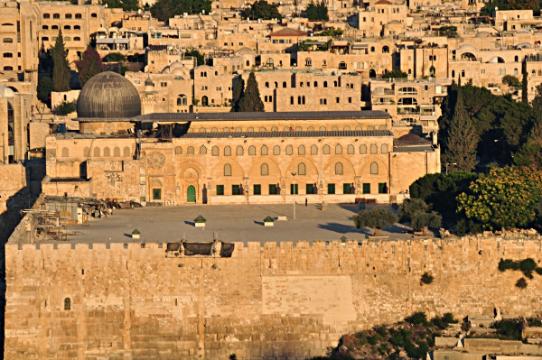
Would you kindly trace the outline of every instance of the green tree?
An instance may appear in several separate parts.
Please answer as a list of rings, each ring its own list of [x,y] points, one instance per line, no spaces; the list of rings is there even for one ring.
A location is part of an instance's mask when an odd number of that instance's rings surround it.
[[[204,55],[197,50],[197,49],[192,48],[185,51],[184,55],[188,57],[192,57],[196,58],[197,67],[198,66],[203,65],[205,64],[205,60]]]
[[[102,0],[102,4],[107,6],[109,8],[121,8],[125,11],[134,11],[139,9],[139,5],[137,0]]]
[[[278,10],[278,6],[275,4],[270,4],[264,0],[258,0],[246,8],[241,11],[242,18],[247,19],[261,19],[266,20],[277,19],[281,21],[282,17]]]
[[[521,166],[530,166],[542,171],[542,121],[539,120],[534,126],[529,137],[519,150],[514,156],[514,164]]]
[[[518,78],[512,75],[504,75],[502,79],[502,83],[508,86],[516,89],[520,89],[522,85]]]
[[[49,106],[50,106],[50,95],[53,89],[52,79],[53,61],[50,52],[46,51],[42,48],[39,53],[38,75],[37,90],[37,95],[38,99]]]
[[[473,170],[477,163],[476,154],[476,150],[478,142],[478,134],[471,118],[464,107],[463,99],[461,91],[459,91],[455,105],[454,114],[452,118],[447,139],[445,155],[445,160],[447,163],[454,164],[453,168],[462,171],[469,171]]]
[[[53,71],[52,75],[53,85],[53,91],[66,91],[70,90],[70,85],[71,73],[67,59],[67,52],[65,49],[64,43],[61,31],[60,30],[54,46],[51,52],[53,61]]]
[[[373,208],[375,209],[361,210],[357,215],[352,218],[356,227],[359,228],[366,227],[380,229],[394,224],[397,220],[397,216],[392,212],[386,209],[380,208]]]
[[[240,99],[243,97],[244,91],[244,81],[240,75],[236,75],[232,80],[232,107],[231,111],[234,112],[239,112]]]
[[[515,167],[505,167],[503,168],[492,168],[487,175],[483,175],[470,184],[468,191],[458,195],[458,210],[464,212],[467,218],[479,221],[487,228],[492,230],[506,228],[529,227],[536,218],[538,207],[542,198],[542,174],[529,168]]]
[[[176,15],[180,15],[184,13],[193,14],[198,14],[204,12],[209,13],[211,10],[211,0],[158,0],[150,9],[152,15],[161,21],[166,21],[170,18]]]
[[[242,96],[239,101],[239,112],[264,112],[264,105],[260,97],[257,81],[255,77],[254,72],[251,72],[247,81],[246,87]]]
[[[407,78],[408,76],[408,74],[398,69],[394,69],[391,71],[386,71],[382,76],[382,78],[387,79],[403,78]]]
[[[103,67],[101,58],[97,51],[92,47],[88,46],[81,56],[81,60],[76,62],[77,70],[78,68],[79,78],[82,86],[92,77],[97,74],[103,71]]]
[[[323,1],[318,3],[311,2],[307,7],[304,13],[306,18],[307,18],[311,21],[325,21],[329,20],[328,12],[328,8]]]
[[[414,198],[405,200],[401,207],[401,221],[409,224],[416,232],[428,228],[437,228],[441,226],[442,217],[438,213],[431,211],[431,207],[421,199],[417,198]]]

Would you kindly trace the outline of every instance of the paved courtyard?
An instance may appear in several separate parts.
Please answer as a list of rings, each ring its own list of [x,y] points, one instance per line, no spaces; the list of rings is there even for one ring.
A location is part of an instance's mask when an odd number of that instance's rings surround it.
[[[136,228],[141,231],[141,239],[150,242],[154,241],[167,242],[183,239],[190,241],[212,241],[214,237],[224,241],[255,241],[340,240],[343,236],[350,240],[365,239],[365,234],[354,227],[351,217],[356,213],[357,206],[353,205],[328,204],[323,211],[313,204],[306,206],[297,204],[296,209],[296,220],[293,219],[293,205],[227,205],[168,207],[152,207],[123,210],[116,210],[112,216],[92,221],[83,225],[72,226],[68,229],[71,234],[70,239],[77,241],[88,241],[99,242],[104,241],[121,242],[130,240],[129,234]],[[262,225],[262,220],[267,216],[285,216],[289,219],[285,221],[276,221],[274,227],[267,228]],[[206,229],[195,228],[191,221],[201,214],[207,219]]]

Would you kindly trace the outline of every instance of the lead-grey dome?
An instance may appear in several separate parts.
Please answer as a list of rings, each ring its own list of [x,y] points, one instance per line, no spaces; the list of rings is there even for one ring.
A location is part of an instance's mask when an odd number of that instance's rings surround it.
[[[118,73],[107,71],[96,75],[87,81],[80,93],[77,103],[77,112],[79,118],[98,118],[102,119],[127,118],[137,116],[141,114],[141,101],[137,90],[131,82]]]

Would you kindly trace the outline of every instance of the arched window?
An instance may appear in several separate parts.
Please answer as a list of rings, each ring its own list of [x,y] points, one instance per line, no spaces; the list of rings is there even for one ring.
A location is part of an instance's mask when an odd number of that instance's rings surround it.
[[[13,54],[9,52],[5,52],[7,53],[3,53],[3,57],[6,58],[12,58],[13,56]]]
[[[307,67],[311,67],[312,65],[312,59],[310,58],[306,58],[305,62],[305,66]]]
[[[219,150],[218,146],[213,146],[211,150],[212,157],[213,156],[219,156]]]
[[[335,165],[335,175],[343,175],[343,164],[341,162],[337,162]]]
[[[310,153],[311,151],[311,155],[317,155],[318,153],[318,147],[316,145],[312,145],[311,148]]]
[[[177,106],[186,106],[187,104],[187,96],[184,94],[180,94],[177,98]]]
[[[371,144],[370,147],[370,153],[373,154],[377,154],[378,150],[378,148],[376,144]]]
[[[125,157],[129,157],[131,156],[131,152],[130,147],[126,146],[125,148],[124,146],[123,152],[123,156]],[[180,150],[180,147],[179,148]],[[182,151],[181,152],[182,154]]]
[[[305,147],[304,145],[300,145],[298,148],[298,155],[305,155]]]
[[[370,165],[370,174],[373,175],[377,175],[379,172],[378,164],[376,162],[372,162]]]
[[[256,147],[254,146],[250,146],[248,149],[248,155],[253,156],[257,155],[256,154]]]
[[[341,145],[339,144],[338,143],[335,147],[335,154],[341,154],[343,153],[343,149]]]
[[[113,156],[116,157],[120,157],[121,155],[121,151],[119,147],[117,146],[115,146],[113,150]]]
[[[244,151],[243,147],[239,145],[239,146],[236,147],[236,155],[238,156],[242,156],[244,155]]]
[[[389,53],[389,48],[386,44],[384,47],[383,45],[382,52],[383,53]]]
[[[389,150],[388,148],[388,144],[382,144],[381,147],[381,153],[383,154],[387,154]]]
[[[341,61],[338,66],[338,68],[342,70],[346,70],[347,68],[347,64],[343,61]]]
[[[280,155],[281,152],[280,147],[279,145],[275,145],[273,148],[273,155]]]
[[[71,299],[68,297],[67,296],[64,300],[64,310],[67,311],[71,310]]]
[[[306,175],[306,165],[302,162],[298,164],[297,170],[297,174],[300,175]]]
[[[323,82],[323,87],[326,88],[328,87],[328,82],[326,81]]]
[[[201,145],[199,150],[199,154],[202,155],[208,154],[207,153],[207,148],[203,145]]]
[[[285,151],[286,155],[292,155],[293,153],[293,146],[291,145],[287,145]]]
[[[192,146],[188,146],[187,151],[187,155],[194,155],[194,147]]]
[[[90,157],[90,149],[89,147],[85,147],[83,153],[84,157],[86,158]]]
[[[231,147],[229,146],[225,146],[224,149],[224,156],[231,156]]]
[[[367,145],[363,144],[361,146],[360,144],[359,150],[360,154],[366,154],[367,152]]]
[[[353,145],[351,144],[350,143],[347,147],[347,154],[350,154],[351,155],[355,153],[355,149]]]
[[[209,104],[209,100],[207,96],[203,96],[201,102],[202,102],[202,106],[208,106]]]
[[[69,149],[65,147],[63,148],[62,148],[61,152],[61,156],[64,157],[69,157]]]
[[[225,164],[224,167],[224,176],[232,176],[232,168],[230,164]]]
[[[268,155],[268,147],[265,145],[264,144],[261,148],[261,155]]]
[[[177,155],[181,155],[182,153],[182,147],[178,146],[176,147],[175,148],[175,154]]]
[[[101,151],[99,147],[95,147],[93,151],[93,157],[100,157],[101,155]]]
[[[269,174],[269,168],[267,164],[266,163],[262,163],[260,167],[260,175],[263,176],[268,176]]]
[[[327,155],[330,154],[330,146],[326,144],[326,145],[323,146],[323,154]]]

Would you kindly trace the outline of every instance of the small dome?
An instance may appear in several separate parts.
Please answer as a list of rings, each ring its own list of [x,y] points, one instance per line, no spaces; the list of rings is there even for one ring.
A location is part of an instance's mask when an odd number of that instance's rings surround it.
[[[141,101],[137,90],[131,82],[118,73],[107,71],[93,76],[84,86],[80,93],[77,103],[77,112],[79,118],[102,118],[100,119],[127,118],[137,116],[141,114]]]

